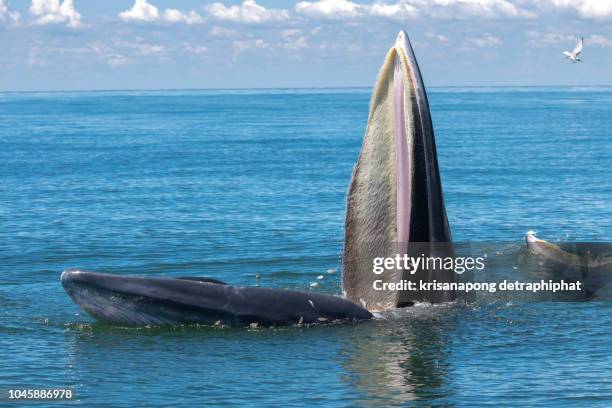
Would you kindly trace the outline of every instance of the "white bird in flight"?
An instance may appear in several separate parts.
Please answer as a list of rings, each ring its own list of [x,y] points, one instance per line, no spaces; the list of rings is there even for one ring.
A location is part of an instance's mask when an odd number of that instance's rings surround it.
[[[581,52],[582,52],[583,46],[583,39],[581,36],[581,38],[576,45],[573,51],[572,52],[566,51],[563,52],[566,58],[567,58],[573,62],[571,63],[582,62],[578,57]]]

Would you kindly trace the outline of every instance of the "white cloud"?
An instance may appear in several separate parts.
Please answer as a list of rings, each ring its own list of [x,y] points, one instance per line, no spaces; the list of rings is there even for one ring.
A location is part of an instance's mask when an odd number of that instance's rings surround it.
[[[233,46],[234,50],[239,51],[245,51],[255,49],[264,49],[269,47],[269,44],[262,39],[250,39],[246,40],[237,40],[233,42]]]
[[[246,0],[240,5],[225,6],[223,3],[216,2],[205,7],[205,10],[213,17],[217,19],[230,21],[238,23],[257,24],[272,21],[280,21],[289,19],[289,14],[287,10],[277,9],[268,9],[257,4],[255,0]]]
[[[145,0],[135,0],[133,6],[129,9],[119,13],[119,18],[127,22],[132,21],[153,22],[162,19],[169,23],[201,24],[205,21],[199,14],[192,10],[187,13],[177,9],[165,9],[162,14],[157,7]]]
[[[306,36],[302,35],[302,30],[296,29],[286,29],[281,32],[281,37],[283,38],[283,42],[281,43],[280,47],[285,49],[294,51],[302,49],[308,48],[309,46]]]
[[[313,2],[307,0],[296,3],[295,10],[312,18],[351,19],[367,16],[388,18],[398,20],[412,19],[420,15],[434,18],[451,19],[475,17],[486,18],[517,17],[533,17],[534,13],[525,9],[520,8],[510,0],[399,0],[395,2],[386,2],[382,0],[377,0],[369,4],[361,4],[346,0],[319,0]]]
[[[48,44],[36,43],[29,48],[27,62],[31,66],[46,66],[60,64],[65,64],[69,58],[82,64],[88,64],[95,60],[97,60],[113,68],[123,65],[129,62],[128,58],[114,49],[114,48],[98,41],[82,46],[73,47],[67,46],[55,46]]]
[[[157,20],[159,17],[159,12],[157,8],[146,0],[136,0],[131,9],[119,13],[119,18],[125,21],[144,21],[148,22]]]
[[[188,24],[198,24],[204,22],[203,18],[193,10],[187,13],[181,11],[176,9],[165,9],[163,16],[164,20],[171,23],[177,23],[182,22]]]
[[[114,68],[124,65],[128,62],[128,59],[124,56],[120,54],[111,54],[104,56],[103,61],[110,66]]]
[[[129,62],[127,57],[101,42],[95,42],[88,45],[89,49],[104,63],[114,68],[127,64]]]
[[[529,39],[528,43],[531,45],[540,47],[550,45],[565,45],[565,49],[572,49],[575,44],[579,39],[577,36],[568,34],[554,33],[540,33],[536,31],[530,31],[526,34]],[[607,48],[612,48],[612,39],[599,35],[592,35],[584,38],[584,44],[586,48],[592,45]]]
[[[302,32],[302,30],[298,29],[286,29],[282,31],[281,32],[281,36],[284,38],[291,38],[300,35]]]
[[[143,44],[138,47],[138,48],[141,54],[145,56],[158,55],[164,54],[166,51],[166,47],[162,45],[152,44],[154,45],[148,44]]]
[[[362,6],[349,0],[321,0],[314,2],[302,1],[297,3],[294,9],[298,12],[314,18],[343,19],[350,19],[361,16],[360,10]]]
[[[539,46],[554,44],[572,44],[577,41],[577,37],[573,35],[564,34],[556,33],[541,33],[532,30],[527,32],[527,36],[529,39],[529,44]]]
[[[296,29],[286,29],[278,32],[281,41],[268,43],[265,39],[255,38],[237,39],[232,42],[233,49],[238,52],[262,50],[266,50],[271,52],[280,51],[297,51],[309,48],[308,40],[307,37],[302,30]]]
[[[581,2],[577,8],[580,15],[584,17],[599,18],[603,18],[612,17],[612,3],[608,0],[586,0]]]
[[[20,17],[20,13],[9,8],[4,0],[0,0],[0,25],[4,24],[8,24],[17,25],[19,22]]]
[[[447,36],[440,34],[433,33],[431,32],[427,32],[426,35],[428,38],[436,40],[440,43],[446,44],[449,43],[449,40]]]
[[[537,47],[544,47],[552,45],[558,46],[560,50],[572,50],[579,38],[579,37],[573,34],[557,33],[542,33],[532,30],[526,33],[529,45]],[[584,46],[587,48],[591,46],[597,46],[607,48],[612,48],[612,39],[598,34],[594,34],[584,38]]]
[[[485,34],[484,36],[471,38],[466,39],[466,43],[480,48],[491,48],[496,47],[502,44],[502,41],[498,38],[489,34]]]
[[[418,9],[414,6],[405,2],[399,2],[395,4],[379,3],[378,2],[373,4],[369,7],[369,11],[370,15],[374,16],[390,18],[400,20],[416,17],[419,13]]]
[[[204,53],[208,50],[206,46],[198,46],[192,45],[188,42],[184,42],[183,45],[184,49],[188,52],[192,54],[199,55]]]
[[[534,17],[533,13],[524,9],[517,7],[514,2],[507,0],[427,0],[423,1],[413,0],[409,3],[424,4],[423,8],[429,16],[444,18],[466,18],[471,17],[490,18],[513,17]]]
[[[585,39],[585,45],[587,46],[591,44],[596,45],[603,47],[608,48],[612,47],[612,39],[604,37],[600,35],[593,35]]]
[[[287,40],[282,44],[283,48],[290,50],[297,50],[304,49],[309,47],[306,37],[302,36],[298,37]]]
[[[60,0],[32,0],[29,12],[31,16],[35,17],[34,24],[40,25],[57,24],[61,24],[66,23],[67,26],[72,27],[77,27],[81,25],[81,15],[75,9],[72,0],[65,0],[60,4]]]
[[[547,9],[550,8],[560,10],[567,10],[574,11],[583,18],[608,18],[612,17],[612,2],[608,0],[543,0],[539,1],[531,0],[543,9]]]
[[[143,42],[138,37],[135,41],[113,40],[113,48],[118,49],[129,51],[136,55],[145,56],[167,56],[168,50],[166,46],[158,44],[152,44]]]
[[[234,38],[238,37],[240,33],[234,30],[223,27],[214,26],[210,31],[210,34],[217,37],[230,38]]]
[[[170,50],[166,45],[143,42],[141,38],[136,38],[130,41],[114,39],[109,45],[100,42],[88,45],[103,62],[112,67],[118,67],[134,61],[136,57],[157,57],[161,59],[166,58]]]
[[[603,19],[612,17],[612,1],[608,0],[399,0],[396,5],[408,5],[412,6],[425,15],[441,18],[459,18],[476,17],[487,18],[520,17],[532,18],[538,16],[542,17],[554,12],[573,12],[584,18]]]

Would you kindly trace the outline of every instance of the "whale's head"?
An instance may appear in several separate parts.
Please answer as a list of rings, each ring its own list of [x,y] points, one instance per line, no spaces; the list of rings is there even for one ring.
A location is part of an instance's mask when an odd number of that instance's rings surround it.
[[[532,230],[525,232],[525,240],[527,244],[534,243],[538,240],[536,236],[536,232]]]
[[[422,279],[444,281],[454,280],[454,274],[434,275],[426,270],[424,274],[411,275],[405,271],[393,269],[378,275],[372,272],[373,258],[390,257],[424,249],[428,256],[438,251],[431,246],[442,248],[439,243],[448,243],[452,240],[446,215],[438,166],[434,134],[426,91],[412,46],[405,31],[401,31],[386,56],[373,92],[365,136],[348,192],[343,263],[343,288],[347,298],[373,311],[385,310],[415,301],[448,301],[454,294],[436,293],[405,293],[374,290],[374,281],[395,282],[405,279]]]

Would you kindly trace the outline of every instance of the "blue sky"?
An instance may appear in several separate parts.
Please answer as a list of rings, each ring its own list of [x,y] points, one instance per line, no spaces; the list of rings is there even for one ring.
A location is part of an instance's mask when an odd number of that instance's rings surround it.
[[[0,90],[142,89],[279,87],[372,86],[385,54],[401,28],[410,34],[426,82],[430,86],[503,85],[612,85],[612,0],[294,0],[248,0],[244,1],[170,0],[0,0]],[[562,51],[572,49],[580,35],[585,37],[584,63],[572,64],[563,58]]]

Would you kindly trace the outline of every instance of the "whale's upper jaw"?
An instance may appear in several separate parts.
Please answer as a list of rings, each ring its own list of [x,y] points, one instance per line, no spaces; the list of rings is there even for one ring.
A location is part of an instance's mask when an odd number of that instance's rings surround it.
[[[407,243],[451,242],[451,236],[445,210],[438,165],[434,134],[426,91],[412,46],[405,31],[401,31],[386,57],[373,93],[365,137],[349,188],[345,229],[344,267],[343,284],[347,298],[375,311],[391,308],[408,302],[426,300],[434,302],[450,300],[454,294],[445,293],[401,292],[378,291],[373,288],[374,281],[394,282],[404,279],[418,279],[400,270],[388,270],[379,276],[372,272],[373,258],[394,256],[399,253],[408,253],[413,246]],[[421,279],[435,278],[439,281],[450,281],[455,278],[452,273],[433,276],[427,272]]]

